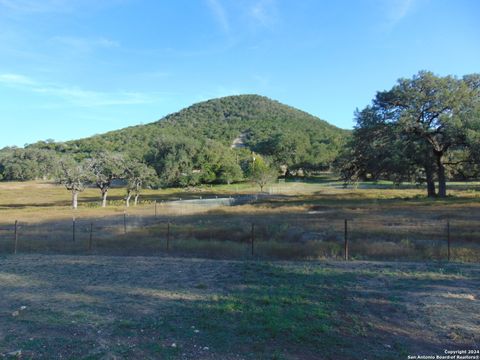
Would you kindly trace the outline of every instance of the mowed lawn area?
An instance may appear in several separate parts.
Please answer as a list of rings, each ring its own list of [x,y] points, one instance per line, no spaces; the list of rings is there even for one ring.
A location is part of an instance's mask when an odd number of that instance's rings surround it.
[[[408,355],[427,354],[443,354],[445,349],[476,349],[480,341],[480,265],[470,264],[366,262],[292,262],[236,261],[155,257],[122,257],[43,255],[8,255],[0,258],[0,355],[27,359],[406,359]]]

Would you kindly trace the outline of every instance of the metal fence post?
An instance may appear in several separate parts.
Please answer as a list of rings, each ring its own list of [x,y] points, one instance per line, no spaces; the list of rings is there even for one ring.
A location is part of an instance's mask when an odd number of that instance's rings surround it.
[[[170,221],[168,221],[167,224],[167,241],[166,245],[167,251],[169,251],[170,235]]]
[[[15,220],[14,231],[14,254],[17,254],[18,242],[18,220]]]
[[[88,251],[90,252],[92,251],[93,233],[93,223],[91,223],[90,226],[89,242],[88,247]]]
[[[450,227],[450,222],[448,218],[447,221],[447,254],[448,262],[450,262],[451,258],[451,244]]]
[[[346,218],[344,221],[344,257],[345,261],[348,261],[349,257],[348,240],[348,221]]]
[[[126,210],[124,210],[123,222],[124,224],[123,223],[124,227],[124,234],[128,233],[127,232],[126,216]]]
[[[251,254],[253,257],[254,253],[254,249],[255,233],[255,225],[253,222],[251,225]]]
[[[75,216],[73,216],[72,221],[72,239],[74,243],[76,239],[75,238],[75,233],[76,233],[75,229],[76,225],[76,221]]]

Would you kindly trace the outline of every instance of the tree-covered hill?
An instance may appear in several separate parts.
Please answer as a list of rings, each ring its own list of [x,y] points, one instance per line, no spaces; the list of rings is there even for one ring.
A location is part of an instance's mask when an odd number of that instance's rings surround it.
[[[319,155],[317,161],[327,163],[333,159],[342,143],[347,132],[336,127],[307,113],[258,95],[240,95],[215,99],[195,104],[176,113],[171,114],[151,124],[134,126],[100,135],[64,143],[55,144],[56,150],[80,153],[88,153],[103,150],[126,152],[137,155],[142,155],[148,152],[149,148],[158,137],[167,136],[183,136],[200,141],[204,141],[208,139],[216,141],[226,146],[230,146],[235,138],[243,133],[247,134],[245,145],[254,151],[271,155],[281,149],[271,148],[283,139],[291,143],[302,143],[303,147],[312,154]],[[41,143],[32,145],[44,147]],[[46,146],[52,148],[52,144]]]
[[[130,127],[87,138],[65,142],[42,141],[29,145],[24,149],[15,149],[22,157],[31,158],[23,153],[27,151],[49,150],[53,153],[62,154],[66,153],[73,154],[78,161],[90,157],[96,153],[105,151],[122,153],[129,157],[145,162],[156,169],[159,176],[166,172],[171,179],[165,182],[175,184],[175,174],[202,173],[202,182],[218,181],[221,166],[232,167],[234,162],[238,164],[253,151],[270,159],[276,165],[286,165],[289,170],[299,169],[312,170],[328,168],[336,157],[350,132],[340,129],[307,113],[262,96],[254,95],[240,95],[214,99],[196,104],[149,124]],[[241,136],[241,148],[232,149],[231,144]],[[13,149],[4,149],[3,154],[12,153]],[[6,179],[16,177],[5,175]]]

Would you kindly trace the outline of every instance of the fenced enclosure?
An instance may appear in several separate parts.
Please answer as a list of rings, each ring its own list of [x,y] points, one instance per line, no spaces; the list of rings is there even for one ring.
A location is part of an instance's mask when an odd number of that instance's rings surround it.
[[[25,253],[123,255],[163,255],[167,254],[224,258],[315,259],[433,261],[457,261],[480,262],[480,229],[469,219],[442,217],[435,219],[419,216],[387,216],[374,218],[364,214],[357,217],[346,217],[339,211],[315,209],[309,211],[295,210],[273,212],[254,208],[256,197],[225,198],[162,202],[151,202],[119,212],[115,216],[93,217],[82,217],[72,213],[72,219],[62,221],[26,222],[19,218],[16,223],[0,223],[0,254]],[[237,207],[231,205],[254,203]]]

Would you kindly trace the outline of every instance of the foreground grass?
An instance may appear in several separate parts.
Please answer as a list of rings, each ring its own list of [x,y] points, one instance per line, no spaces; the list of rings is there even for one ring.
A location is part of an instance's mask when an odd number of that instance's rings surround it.
[[[318,263],[218,261],[191,259],[157,258],[42,256],[22,256],[0,258],[0,355],[21,350],[23,358],[103,359],[107,358],[178,359],[399,359],[411,354],[441,354],[443,349],[472,348],[480,339],[478,298],[480,268],[475,265],[365,263]]]

